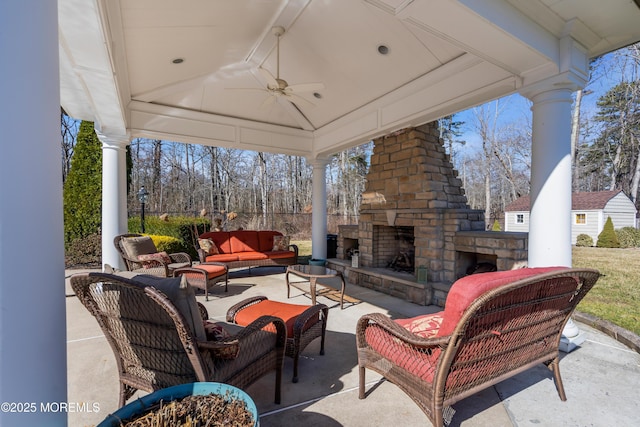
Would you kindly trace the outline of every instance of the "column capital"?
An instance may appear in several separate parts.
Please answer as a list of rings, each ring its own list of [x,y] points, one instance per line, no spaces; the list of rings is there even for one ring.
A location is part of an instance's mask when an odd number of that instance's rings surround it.
[[[130,144],[131,140],[129,132],[123,135],[118,135],[102,133],[99,129],[95,129],[96,134],[103,145],[103,147],[108,146],[108,147],[123,148]]]
[[[534,83],[519,90],[520,94],[535,103],[540,100],[541,94],[546,100],[550,97],[557,98],[562,98],[566,96],[570,97],[572,93],[583,88],[587,82],[579,75],[572,72],[565,72],[544,80]]]
[[[307,157],[307,161],[314,167],[312,168],[320,168],[325,167],[330,163],[331,159],[330,157]]]
[[[589,61],[587,49],[579,42],[575,38],[572,33],[576,31],[575,21],[573,20],[566,23],[565,28],[565,33],[558,41],[558,57],[555,65],[557,68],[557,74],[538,80],[528,83],[525,77],[525,86],[518,91],[524,96],[531,100],[538,95],[542,93],[557,90],[574,92],[585,87],[589,79]]]

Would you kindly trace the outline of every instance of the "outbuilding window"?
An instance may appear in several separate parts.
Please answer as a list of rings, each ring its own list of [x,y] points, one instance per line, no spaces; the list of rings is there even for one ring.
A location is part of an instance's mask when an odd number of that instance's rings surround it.
[[[583,225],[587,223],[586,213],[576,213],[575,216],[575,224],[581,224]]]

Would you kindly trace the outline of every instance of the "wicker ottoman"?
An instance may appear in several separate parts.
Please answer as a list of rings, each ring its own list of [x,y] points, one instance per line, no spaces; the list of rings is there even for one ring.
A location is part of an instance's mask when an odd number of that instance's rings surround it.
[[[324,346],[328,308],[324,303],[311,306],[291,304],[268,300],[265,296],[258,296],[241,301],[230,308],[227,313],[227,321],[235,323],[242,326],[246,326],[259,317],[265,315],[270,315],[280,318],[285,322],[287,330],[287,340],[285,354],[294,360],[293,378],[291,382],[298,383],[298,366],[299,356],[302,351],[310,342],[319,337],[321,338],[320,356],[324,354]]]
[[[228,292],[228,269],[226,265],[222,263],[202,263],[193,266],[174,270],[174,277],[185,275],[189,284],[194,287],[204,290],[205,294],[205,299],[208,301],[209,288],[219,281],[224,280],[225,282],[225,292]]]

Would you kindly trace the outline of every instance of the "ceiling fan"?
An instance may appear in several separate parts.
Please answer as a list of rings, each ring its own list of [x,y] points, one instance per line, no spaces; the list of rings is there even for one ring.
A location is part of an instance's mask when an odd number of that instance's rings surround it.
[[[267,83],[266,88],[257,90],[267,91],[271,96],[263,102],[263,106],[271,105],[276,99],[281,97],[295,103],[304,103],[314,106],[312,102],[298,95],[301,93],[316,92],[321,90],[325,87],[323,83],[309,83],[289,85],[288,82],[280,77],[280,39],[286,30],[280,26],[276,26],[272,28],[272,33],[277,37],[276,54],[276,76],[274,77],[267,69],[260,67],[258,69]]]

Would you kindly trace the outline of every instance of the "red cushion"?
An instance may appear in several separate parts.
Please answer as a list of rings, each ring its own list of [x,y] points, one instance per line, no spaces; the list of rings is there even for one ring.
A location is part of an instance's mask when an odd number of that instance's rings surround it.
[[[274,243],[273,237],[277,235],[280,236],[283,234],[277,231],[268,230],[258,231],[259,245],[259,250],[262,252],[267,252],[272,250]]]
[[[193,267],[199,269],[206,271],[208,279],[211,279],[222,275],[226,273],[226,269],[224,266],[208,264],[199,264]]]
[[[407,319],[398,319],[394,321],[402,326],[410,332],[424,338],[436,337],[443,320],[444,312],[441,311],[433,314],[422,315]]]
[[[395,364],[427,382],[432,382],[434,373],[438,362],[439,350],[433,354],[417,351],[391,335],[377,325],[371,325],[365,329],[365,337],[368,344],[381,355]]]
[[[259,252],[259,248],[258,231],[252,231],[242,230],[240,231],[234,231],[230,232],[230,239],[231,251],[235,254],[242,252]]]
[[[232,253],[230,242],[230,232],[206,232],[198,237],[204,239],[208,238],[212,240],[218,249],[219,253],[224,254],[228,254]]]
[[[246,326],[261,316],[265,315],[269,315],[277,317],[285,321],[288,337],[293,337],[293,327],[298,316],[311,306],[285,303],[269,300],[265,300],[241,310],[236,314],[234,322],[242,326]]]
[[[207,262],[228,262],[237,261],[238,259],[238,255],[234,254],[220,254],[216,255],[211,255],[206,257],[205,260]]]
[[[565,269],[567,267],[540,267],[538,268],[527,268],[505,271],[493,272],[470,275],[460,279],[453,284],[449,292],[445,303],[444,316],[441,326],[436,336],[445,336],[452,333],[465,311],[473,301],[486,292],[506,284],[510,283],[536,275],[549,272]]]

